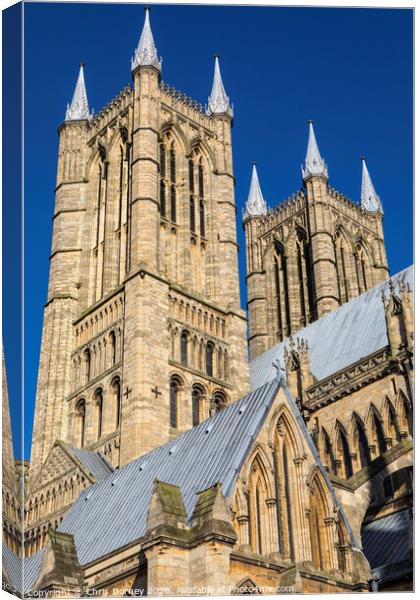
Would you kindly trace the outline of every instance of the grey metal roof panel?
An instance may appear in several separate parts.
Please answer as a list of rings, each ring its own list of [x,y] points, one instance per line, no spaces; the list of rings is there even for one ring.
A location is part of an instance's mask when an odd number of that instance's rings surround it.
[[[303,339],[309,344],[309,355],[311,371],[318,381],[324,379],[388,345],[385,318],[381,295],[383,290],[389,295],[389,282],[384,282],[355,298],[334,311],[315,321],[293,335],[294,340]],[[276,377],[276,370],[273,366],[273,362],[277,361],[282,369],[284,365],[284,351],[290,347],[290,337],[283,341],[251,361],[250,366],[251,389],[256,389]],[[411,266],[392,277],[398,292],[398,282],[408,283],[412,289],[414,276],[413,267]]]
[[[18,593],[26,593],[32,589],[38,575],[44,553],[44,549],[41,550],[36,554],[26,558],[23,560],[13,552],[3,543],[2,552],[3,567],[9,575],[11,581],[10,582]]]
[[[38,576],[40,570],[43,557],[44,556],[45,548],[33,555],[24,559],[24,592],[31,590]]]
[[[236,478],[250,446],[258,433],[280,383],[276,380],[271,382],[246,396],[176,439],[140,457],[84,491],[67,514],[58,530],[74,535],[78,557],[81,564],[86,564],[142,537],[146,531],[147,512],[152,493],[154,479],[158,479],[180,487],[188,516],[191,517],[198,493],[220,481],[224,495],[228,497],[233,489]]]
[[[68,446],[68,449],[85,468],[99,481],[114,471],[112,466],[103,455],[98,452],[90,451]]]
[[[403,510],[373,521],[362,527],[362,544],[365,555],[369,562],[372,569],[397,563],[410,559],[410,543],[412,523],[409,509]]]
[[[21,593],[23,585],[23,581],[22,564],[21,558],[13,552],[3,543],[2,548],[2,559],[3,569],[7,574],[9,578],[10,583],[15,589],[17,591]]]

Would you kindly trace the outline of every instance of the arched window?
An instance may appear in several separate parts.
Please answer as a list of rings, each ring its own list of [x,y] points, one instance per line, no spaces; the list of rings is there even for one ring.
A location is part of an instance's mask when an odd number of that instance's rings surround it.
[[[119,176],[119,188],[118,192],[119,196],[118,203],[118,225],[117,227],[118,231],[121,227],[122,213],[123,189],[124,169],[124,154],[123,147],[120,147],[120,153]]]
[[[198,167],[198,176],[199,198],[199,202],[200,224],[200,236],[205,238],[206,233],[205,212],[204,189],[204,178],[202,161],[201,158]]]
[[[389,436],[392,440],[392,444],[397,443],[400,439],[400,434],[398,421],[395,408],[388,398],[387,402],[388,416],[388,428]]]
[[[204,397],[204,391],[202,387],[198,385],[194,385],[192,389],[192,423],[194,427],[200,423],[200,405]]]
[[[304,274],[305,267],[304,260],[304,238],[302,233],[298,231],[297,243],[296,241],[297,259],[298,278],[299,286],[300,314],[300,320],[302,325],[306,326],[307,322],[306,317],[305,287]]]
[[[165,181],[166,177],[166,151],[165,147],[162,142],[159,147],[160,157],[160,209],[162,217],[166,217],[166,185]]]
[[[333,449],[328,435],[323,428],[323,463],[327,468],[329,472],[336,474],[335,460],[334,458]]]
[[[293,561],[295,557],[293,501],[292,495],[295,488],[296,480],[293,480],[291,470],[292,461],[296,456],[296,449],[293,442],[293,434],[284,417],[281,417],[277,425],[277,434],[275,438],[275,449],[273,453],[274,463],[274,471],[276,486],[277,512],[278,540],[279,551],[283,558]]]
[[[194,163],[192,159],[189,159],[189,181],[190,203],[190,228],[191,232],[196,232],[195,215],[195,202],[194,187],[195,189],[194,182]]]
[[[181,362],[184,366],[188,364],[188,339],[189,335],[187,331],[183,331],[180,338],[180,350]]]
[[[368,288],[366,268],[366,257],[365,250],[360,242],[356,244],[354,256],[356,270],[358,289],[359,293],[365,292]]]
[[[116,361],[116,339],[115,332],[111,331],[109,335],[110,350],[111,366],[114,366]]]
[[[282,462],[284,482],[284,493],[286,506],[287,522],[289,549],[290,560],[294,561],[294,544],[292,522],[291,494],[290,489],[290,483],[289,466],[287,450],[287,444],[283,444],[282,453]]]
[[[84,351],[84,355],[85,375],[85,383],[89,382],[91,378],[91,355],[90,351],[87,347]]]
[[[387,446],[384,435],[382,425],[376,412],[374,412],[373,417],[374,422],[375,438],[376,443],[377,453],[383,453],[387,451]]]
[[[171,221],[176,224],[177,218],[176,195],[176,161],[175,148],[173,142],[170,151],[170,185],[171,207]]]
[[[178,401],[179,391],[181,387],[181,382],[179,378],[174,376],[170,381],[170,427],[174,428],[178,428]]]
[[[334,238],[334,246],[336,269],[338,288],[339,292],[340,304],[348,302],[349,298],[345,253],[343,236],[341,232],[337,231]]]
[[[100,439],[102,435],[103,425],[103,394],[102,389],[97,389],[94,396],[94,401],[96,412],[96,440]]]
[[[341,473],[342,477],[344,475],[346,479],[349,479],[353,474],[352,460],[351,457],[348,442],[346,433],[345,433],[340,425],[338,428],[338,441],[337,445],[338,451],[338,455],[341,461],[342,466]]]
[[[287,258],[285,254],[283,245],[279,243],[275,244],[274,267],[275,292],[278,332],[278,337],[281,341],[285,337],[289,336],[291,331],[290,309],[289,300],[288,278],[287,265]],[[284,310],[284,321],[283,318],[283,308]]]
[[[111,388],[113,396],[113,407],[115,418],[115,429],[119,428],[121,421],[121,387],[120,380],[117,376],[117,378],[113,380]]]
[[[369,447],[364,427],[360,420],[357,416],[355,417],[356,423],[356,437],[359,459],[360,467],[362,468],[366,466],[370,463],[370,454]]]
[[[320,479],[319,474],[316,474],[310,486],[310,511],[309,515],[312,561],[315,568],[322,571],[328,571],[332,564],[332,554],[335,549],[332,545],[326,530],[326,519],[328,515],[328,510],[325,491]]]
[[[77,423],[77,442],[80,447],[83,448],[85,441],[85,428],[86,408],[84,399],[80,399],[77,403],[76,407]]]
[[[212,416],[216,414],[222,410],[226,406],[227,400],[226,402],[226,397],[224,393],[220,391],[216,391],[213,396],[210,405],[210,416]]]
[[[343,531],[343,525],[341,519],[337,524],[337,535],[338,539],[337,550],[337,556],[339,569],[341,573],[345,573],[347,569],[346,568],[346,546],[345,539]]]
[[[297,232],[296,253],[297,259],[297,267],[299,287],[300,318],[301,324],[305,326],[309,322],[315,319],[316,313],[316,308],[314,294],[312,271],[312,264],[310,258],[310,249],[305,231],[299,229]]]
[[[411,437],[413,435],[412,416],[412,412],[410,404],[407,398],[403,392],[400,392],[398,401],[401,426],[401,430],[406,436],[407,432]]]
[[[213,373],[214,353],[214,344],[211,342],[207,342],[206,347],[206,372],[208,376],[213,377]]]

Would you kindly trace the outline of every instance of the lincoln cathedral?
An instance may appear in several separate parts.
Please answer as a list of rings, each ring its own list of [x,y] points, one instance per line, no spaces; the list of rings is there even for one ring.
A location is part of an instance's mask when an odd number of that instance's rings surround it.
[[[147,9],[144,24],[131,64],[132,81],[95,116],[89,108],[83,63],[59,132],[59,145],[48,294],[45,304],[30,463],[13,462],[6,378],[3,374],[3,588],[16,595],[84,596],[193,595],[358,592],[412,589],[413,335],[413,268],[394,275],[389,272],[383,229],[384,210],[365,161],[361,163],[361,199],[351,200],[330,185],[328,168],[317,141],[313,122],[309,122],[306,158],[296,170],[302,186],[274,208],[267,205],[254,163],[248,198],[235,202],[232,140],[233,108],[223,83],[219,58],[215,57],[212,89],[205,107],[164,82]],[[246,240],[247,313],[240,305],[236,212],[240,208]]]

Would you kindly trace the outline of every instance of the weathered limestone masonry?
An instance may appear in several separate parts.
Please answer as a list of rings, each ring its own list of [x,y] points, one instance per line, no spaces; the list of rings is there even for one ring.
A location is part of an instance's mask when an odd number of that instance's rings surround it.
[[[2,507],[3,543],[13,550],[16,554],[20,555],[22,535],[21,500],[16,480],[17,480],[14,458],[10,414],[7,381],[3,348],[2,349]]]
[[[383,214],[379,206],[357,205],[329,186],[327,168],[319,153],[311,122],[308,151],[304,169],[302,189],[272,210],[267,210],[258,182],[252,184],[244,216],[247,251],[247,278],[249,322],[249,342],[252,359],[296,331],[387,278],[389,274],[382,226]],[[379,202],[368,174],[363,176],[369,178],[369,193]]]
[[[217,56],[213,87],[207,110],[161,81],[161,70],[147,14],[144,29],[132,65],[133,87],[128,86],[95,118],[89,113],[83,66],[64,122],[59,129],[59,155],[48,300],[45,309],[31,461],[30,488],[35,489],[40,471],[56,440],[104,454],[114,466],[120,466],[170,439],[244,394],[249,390],[245,314],[240,307],[231,134],[233,113],[221,79]]]

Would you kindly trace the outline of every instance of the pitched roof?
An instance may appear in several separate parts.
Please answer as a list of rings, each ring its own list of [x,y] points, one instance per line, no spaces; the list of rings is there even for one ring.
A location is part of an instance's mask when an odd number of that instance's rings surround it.
[[[85,450],[73,447],[67,447],[68,451],[81,463],[84,468],[94,476],[97,481],[98,481],[111,474],[115,470],[112,466],[101,453],[92,451]]]
[[[410,560],[410,553],[411,549],[410,540],[410,531],[412,527],[412,521],[409,508],[401,511],[391,514],[379,519],[374,520],[362,527],[362,544],[365,555],[369,562],[372,569],[378,569],[382,567],[400,563],[404,561]]]
[[[154,480],[158,479],[180,487],[188,517],[192,515],[197,493],[219,482],[224,496],[228,497],[232,491],[239,471],[272,403],[280,383],[275,380],[251,393],[176,439],[135,460],[84,491],[67,514],[59,527],[59,531],[74,535],[79,562],[85,564],[137,540],[145,534],[148,511]]]
[[[311,373],[320,381],[353,364],[388,345],[385,316],[381,295],[383,289],[389,295],[389,282],[384,282],[355,298],[334,311],[315,321],[293,335],[294,340],[303,339],[308,343]],[[273,362],[278,361],[280,368],[284,368],[284,351],[290,347],[290,337],[251,361],[250,366],[251,389],[255,389],[276,377],[276,371]],[[398,292],[398,282],[408,283],[413,287],[413,267],[412,266],[391,277]]]
[[[7,547],[4,543],[3,545],[2,550],[2,556],[3,570],[8,575],[10,583],[18,593],[22,594],[30,591],[37,578],[40,568],[44,552],[44,548],[34,555],[27,557],[24,561]]]

